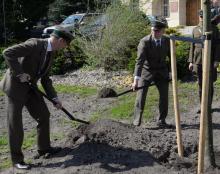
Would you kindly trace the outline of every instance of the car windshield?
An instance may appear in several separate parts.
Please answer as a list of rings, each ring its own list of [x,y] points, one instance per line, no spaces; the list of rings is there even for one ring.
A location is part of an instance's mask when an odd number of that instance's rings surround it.
[[[82,15],[72,15],[68,17],[60,24],[73,24],[76,19],[78,19],[78,22],[82,17]]]
[[[83,26],[83,28],[88,27],[99,25],[105,25],[106,23],[106,15],[98,15],[100,16],[95,16],[88,18],[87,19],[85,23],[86,25]]]

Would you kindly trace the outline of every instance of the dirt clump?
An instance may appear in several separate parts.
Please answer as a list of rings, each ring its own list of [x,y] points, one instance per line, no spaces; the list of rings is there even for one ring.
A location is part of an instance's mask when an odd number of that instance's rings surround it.
[[[103,88],[102,89],[98,91],[97,98],[104,98],[113,97],[117,97],[117,93],[113,90],[115,89],[109,88],[105,88],[107,87]]]

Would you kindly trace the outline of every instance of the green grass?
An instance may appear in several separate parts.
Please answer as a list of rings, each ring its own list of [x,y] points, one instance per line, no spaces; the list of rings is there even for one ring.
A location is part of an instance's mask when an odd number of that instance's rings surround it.
[[[36,130],[34,130],[30,132],[25,135],[23,144],[22,148],[23,146],[23,149],[29,149],[34,145],[37,143],[36,140]]]
[[[87,97],[93,95],[95,95],[97,93],[97,89],[93,87],[78,86],[74,86],[68,85],[56,84],[58,85],[54,85],[55,90],[59,93],[75,94],[77,94],[81,96],[82,97]],[[41,91],[42,90],[42,86],[40,86]]]
[[[79,122],[68,120],[70,119],[63,119],[65,118],[59,120],[59,125],[62,127],[66,127],[64,126],[69,125],[72,127],[70,128],[75,128],[79,126],[81,124]]]
[[[68,94],[75,93],[81,95],[82,97],[86,97],[91,95],[95,95],[97,91],[97,89],[95,88],[89,87],[77,86],[61,85],[55,85],[55,90],[56,88],[57,92],[62,93],[70,93]]]
[[[95,112],[92,116],[90,120],[91,121],[93,122],[101,118],[106,118],[118,120],[127,120],[131,121],[133,117],[134,106],[136,97],[136,93],[131,93],[126,95],[125,95],[118,98],[118,99],[114,104],[114,105],[109,107],[109,108],[102,111]],[[158,102],[158,92],[156,92],[156,88],[154,87],[150,87],[148,92],[148,96],[146,102],[146,104],[144,112],[144,120],[147,120],[153,117],[154,115],[153,111],[155,107],[155,106]]]
[[[92,117],[91,117],[90,121],[94,122],[101,118],[107,118],[117,120],[126,120],[130,121],[133,119],[134,105],[136,97],[136,93],[132,93],[119,97],[118,100],[113,104],[115,105],[111,106],[107,109],[93,113]],[[180,112],[187,112],[187,111],[189,104],[191,105],[198,104],[199,98],[198,98],[194,96],[198,94],[198,87],[197,83],[184,83],[178,82],[178,95],[180,110]],[[155,86],[149,88],[146,100],[143,116],[145,122],[152,118],[153,117],[157,117],[159,113],[158,108],[159,96],[158,91]],[[170,112],[173,116],[173,101],[172,84],[170,84],[169,95],[169,114]],[[219,81],[219,85],[220,87],[220,83]]]
[[[73,94],[77,94],[81,96],[82,97],[89,97],[87,96],[95,95],[97,93],[97,89],[93,87],[78,86],[64,85],[58,84],[60,85],[54,85],[55,90],[59,93]],[[0,96],[3,96],[4,94],[0,89]],[[39,87],[41,91],[43,89],[41,85],[40,87]]]
[[[3,135],[1,135],[0,138],[0,154],[6,153],[9,152],[8,147],[8,142],[7,135],[5,134]]]
[[[0,136],[0,170],[3,169],[9,168],[11,165],[11,161],[8,155],[9,151],[8,145],[8,141],[7,134],[4,134]],[[3,156],[4,154],[4,158]]]
[[[0,96],[4,96],[3,90],[2,92],[0,89]]]
[[[10,158],[9,157],[7,158],[3,159],[5,160],[0,161],[0,173],[2,169],[6,169],[10,167],[11,167],[12,164]]]

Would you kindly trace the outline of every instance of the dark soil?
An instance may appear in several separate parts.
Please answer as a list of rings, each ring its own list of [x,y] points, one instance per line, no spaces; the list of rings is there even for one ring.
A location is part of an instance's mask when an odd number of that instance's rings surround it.
[[[54,141],[53,145],[58,146],[62,146],[63,150],[58,154],[48,159],[41,158],[39,159],[33,159],[36,152],[36,147],[28,151],[24,151],[26,157],[32,160],[33,167],[28,173],[46,174],[50,173],[63,174],[81,174],[98,173],[102,174],[107,173],[158,174],[185,174],[196,173],[197,167],[197,163],[199,120],[199,116],[196,112],[196,107],[189,107],[187,112],[181,114],[181,118],[184,152],[184,158],[180,158],[177,153],[176,134],[175,129],[159,129],[153,121],[138,127],[116,121],[106,119],[102,119],[89,125],[80,125],[78,128],[74,129],[67,125],[58,126],[60,115],[60,111],[52,110],[51,122],[52,132],[64,131],[66,136],[62,141]],[[82,119],[88,119],[89,115],[97,110],[102,109],[108,105],[112,104],[116,99],[96,99],[95,97],[81,98],[79,96],[61,95],[64,103],[71,112],[76,111],[76,115]],[[220,119],[218,106],[216,102],[213,106],[214,144],[216,155],[216,162],[219,163],[220,155]],[[26,126],[26,130],[31,130],[34,126],[34,122],[28,117],[26,111],[24,111],[24,121]],[[2,120],[0,130],[5,130],[6,119],[5,107],[0,108]],[[220,173],[219,169],[211,169],[205,173]],[[167,121],[174,124],[172,113]],[[13,173],[13,169],[11,168],[1,173]],[[1,107],[5,102],[4,98],[0,98]],[[48,106],[52,109],[52,104]]]

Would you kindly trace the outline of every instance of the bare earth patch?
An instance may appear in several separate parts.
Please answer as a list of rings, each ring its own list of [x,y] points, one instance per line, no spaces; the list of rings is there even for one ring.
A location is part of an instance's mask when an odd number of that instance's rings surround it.
[[[81,125],[75,128],[68,124],[60,124],[63,116],[60,111],[55,110],[51,104],[48,104],[51,111],[51,127],[52,133],[56,134],[63,132],[63,139],[53,139],[53,146],[62,146],[63,150],[58,154],[49,159],[33,159],[36,152],[36,145],[30,150],[24,150],[25,157],[31,160],[33,165],[32,169],[26,173],[47,174],[51,173],[62,174],[68,174],[111,173],[159,174],[185,174],[196,173],[198,145],[199,117],[194,107],[189,106],[188,111],[181,114],[181,120],[184,148],[184,158],[179,158],[177,153],[176,136],[175,129],[158,129],[153,121],[140,127],[135,127],[131,125],[107,119],[101,119],[96,122],[89,125]],[[89,119],[89,115],[97,110],[103,109],[114,102],[117,99],[98,99],[94,96],[86,98],[81,98],[76,95],[71,95],[63,94],[59,96],[65,101],[64,106],[78,117],[84,119]],[[219,163],[220,147],[220,121],[218,105],[215,102],[213,111],[214,139],[214,143],[216,154],[216,162]],[[36,126],[34,121],[30,117],[26,111],[24,111],[24,119],[25,131],[30,131]],[[5,107],[0,107],[1,118],[0,132],[6,129],[6,114]],[[13,169],[11,168],[0,172],[6,174],[13,173]],[[220,173],[219,169],[212,169],[206,173]],[[4,106],[5,102],[4,97],[0,97],[0,106]],[[168,122],[175,124],[171,113]]]

